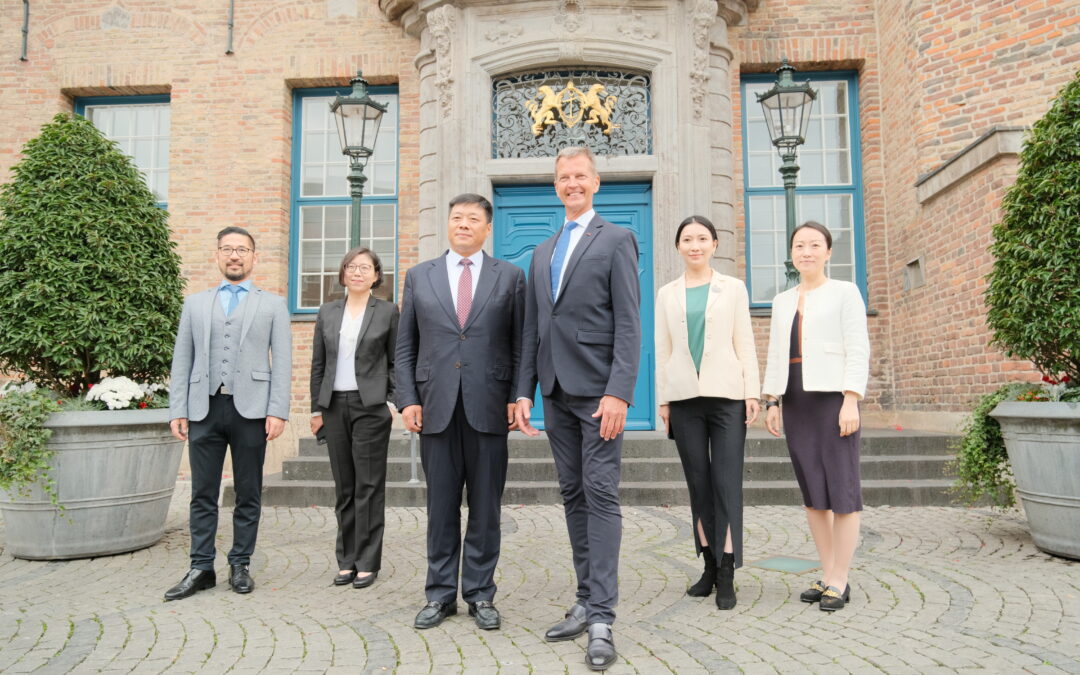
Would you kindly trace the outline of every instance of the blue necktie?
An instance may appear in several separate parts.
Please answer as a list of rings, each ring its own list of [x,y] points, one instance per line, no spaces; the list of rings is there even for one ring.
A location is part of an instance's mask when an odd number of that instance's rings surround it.
[[[228,316],[237,308],[239,301],[239,293],[242,289],[242,286],[231,284],[226,287],[230,294],[227,304],[225,315]]]
[[[556,244],[555,250],[551,262],[551,294],[553,303],[556,300],[559,288],[560,280],[568,250],[572,230],[578,226],[578,223],[569,220],[565,226]]]

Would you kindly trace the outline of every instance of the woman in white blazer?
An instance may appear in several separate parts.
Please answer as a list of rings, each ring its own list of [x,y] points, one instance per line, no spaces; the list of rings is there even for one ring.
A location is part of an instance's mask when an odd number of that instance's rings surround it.
[[[706,217],[693,216],[681,222],[676,234],[676,246],[685,263],[684,273],[660,289],[656,305],[657,388],[660,405],[660,415],[677,446],[690,493],[696,548],[704,558],[705,570],[700,580],[686,590],[690,596],[705,597],[717,586],[716,607],[726,610],[735,607],[734,570],[742,564],[742,497],[743,451],[747,426],[755,420],[759,411],[759,373],[746,288],[740,280],[713,271],[709,264],[717,246],[717,232]],[[713,547],[723,547],[718,566]]]
[[[850,282],[828,279],[824,270],[832,252],[832,236],[826,227],[810,220],[796,228],[791,241],[793,263],[800,274],[800,285],[777,295],[773,301],[767,364],[762,394],[766,401],[766,428],[775,436],[781,436],[781,415],[790,455],[803,498],[809,525],[822,565],[823,577],[800,595],[802,602],[819,602],[822,611],[841,610],[850,597],[848,574],[858,539],[862,506],[859,467],[860,417],[858,402],[864,396],[868,378],[869,350],[865,306],[859,289]]]

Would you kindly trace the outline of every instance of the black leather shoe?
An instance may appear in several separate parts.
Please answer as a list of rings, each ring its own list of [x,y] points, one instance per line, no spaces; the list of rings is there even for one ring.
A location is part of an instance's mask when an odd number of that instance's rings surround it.
[[[490,630],[499,629],[501,625],[501,621],[500,614],[491,601],[478,601],[474,603],[469,603],[469,615],[474,617],[476,625],[483,630]]]
[[[565,619],[556,624],[545,633],[545,640],[550,642],[570,640],[574,639],[583,634],[587,630],[586,611],[584,606],[576,602],[565,615]]]
[[[420,629],[425,629],[437,626],[447,617],[457,614],[457,607],[456,602],[444,603],[433,601],[427,603],[417,615],[414,621],[414,627]]]
[[[717,569],[717,562],[711,549],[707,546],[702,548],[702,556],[704,560],[704,569],[703,574],[699,580],[687,589],[686,594],[693,597],[706,597],[710,595],[716,583]]]
[[[353,589],[360,589],[368,587],[372,585],[378,576],[378,572],[374,572],[362,577],[356,575],[352,582]]]
[[[342,586],[347,585],[353,581],[356,576],[356,571],[349,571],[349,572],[337,574],[333,580],[333,586]]]
[[[234,592],[241,594],[245,594],[250,593],[254,590],[255,584],[249,572],[247,565],[230,565],[230,569],[229,584]]]
[[[823,593],[818,607],[823,611],[836,611],[844,608],[850,597],[850,585],[847,585],[841,594],[839,587],[832,586],[828,586]]]
[[[719,567],[716,585],[716,596],[715,600],[717,608],[721,610],[732,610],[736,605],[737,600],[733,582],[734,574],[734,555],[731,553],[723,553]]]
[[[602,623],[594,623],[588,627],[589,637],[585,661],[590,670],[599,671],[605,670],[615,662],[617,655],[614,644],[611,625]]]
[[[212,570],[201,570],[192,568],[178,584],[171,588],[165,593],[164,598],[167,601],[181,599],[189,597],[199,591],[212,588],[216,585],[216,573]]]
[[[819,602],[825,589],[822,581],[820,579],[812,584],[810,588],[802,592],[800,596],[800,601],[807,603],[812,603]]]

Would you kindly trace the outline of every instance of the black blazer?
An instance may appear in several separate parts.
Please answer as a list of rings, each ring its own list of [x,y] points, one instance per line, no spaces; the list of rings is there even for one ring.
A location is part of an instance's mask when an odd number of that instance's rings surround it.
[[[514,402],[513,387],[520,361],[520,331],[524,314],[525,274],[517,265],[489,256],[485,253],[469,316],[463,329],[459,324],[449,283],[445,255],[419,264],[407,271],[404,285],[401,324],[397,346],[397,370],[396,403],[399,410],[414,404],[423,405],[423,434],[433,434],[443,432],[449,424],[461,390],[467,421],[472,428],[483,433],[505,435],[507,431],[507,404]]]
[[[394,365],[399,313],[396,304],[371,296],[362,323],[355,353],[354,367],[359,395],[365,407],[393,401],[395,382]],[[339,334],[345,308],[345,299],[324,303],[319,310],[314,332],[310,380],[311,412],[323,412],[329,405],[333,390],[338,358]]]

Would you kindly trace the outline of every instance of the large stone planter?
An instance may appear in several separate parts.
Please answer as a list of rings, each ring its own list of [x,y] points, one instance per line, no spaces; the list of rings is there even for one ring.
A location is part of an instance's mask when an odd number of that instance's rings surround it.
[[[169,433],[167,409],[140,410],[62,412],[51,415],[45,425],[53,431],[48,446],[55,451],[51,473],[64,513],[54,508],[40,485],[31,485],[29,495],[0,491],[0,507],[6,526],[4,549],[16,557],[36,560],[93,557],[131,551],[150,546],[162,538],[184,444]]]
[[[1080,559],[1080,403],[1006,401],[998,405],[990,414],[1000,423],[1012,469],[1034,542],[1039,549],[1058,556]]]

